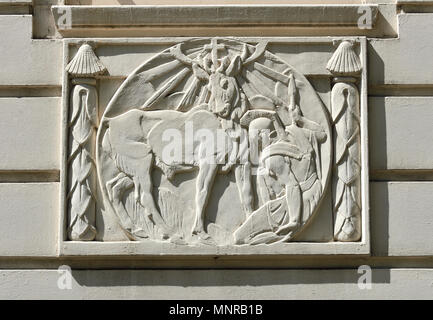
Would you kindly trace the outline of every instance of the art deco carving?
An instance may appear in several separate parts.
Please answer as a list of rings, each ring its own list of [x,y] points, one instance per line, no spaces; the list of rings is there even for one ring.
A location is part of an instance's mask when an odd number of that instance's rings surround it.
[[[326,67],[331,73],[338,75],[356,75],[360,72],[362,68],[361,63],[359,57],[353,48],[353,43],[348,41],[342,41],[329,61]]]
[[[335,239],[341,241],[358,241],[361,236],[361,188],[360,175],[361,171],[360,146],[360,99],[358,89],[355,84],[357,79],[348,75],[355,75],[361,71],[361,64],[358,56],[354,50],[353,43],[346,41],[342,41],[327,65],[327,69],[335,75],[334,81],[336,82],[332,89],[332,117],[334,128],[334,158],[335,162],[333,184],[334,212],[335,216],[334,233]]]
[[[73,87],[71,91],[70,108],[70,113],[68,122],[70,135],[70,144],[68,154],[69,180],[68,205],[69,218],[68,223],[68,236],[70,240],[79,240],[84,241],[93,240],[96,234],[95,223],[95,196],[97,180],[95,166],[95,136],[98,123],[98,98],[96,88],[96,81],[90,77],[104,72],[105,68],[100,62],[89,45],[85,44],[80,47],[76,55],[66,67],[66,71],[77,78],[72,79]]]
[[[98,58],[95,54],[92,48],[89,44],[82,44],[77,53],[74,57],[69,63],[66,67],[66,70],[70,75],[78,77],[89,77],[91,78],[99,74],[103,74],[106,70],[105,66],[100,62]]]
[[[268,244],[291,241],[313,219],[327,186],[331,167],[332,135],[326,109],[309,81],[294,68],[267,50],[267,42],[260,42],[253,45],[230,39],[190,40],[170,47],[141,65],[129,76],[115,94],[104,112],[98,131],[96,146],[98,177],[104,200],[104,206],[115,213],[121,226],[130,239],[142,241],[167,241],[179,244],[236,245]],[[233,182],[238,192],[223,193]],[[89,116],[85,128],[97,127]],[[87,157],[91,159],[90,150],[83,148]],[[346,146],[351,145],[351,141],[344,140]]]

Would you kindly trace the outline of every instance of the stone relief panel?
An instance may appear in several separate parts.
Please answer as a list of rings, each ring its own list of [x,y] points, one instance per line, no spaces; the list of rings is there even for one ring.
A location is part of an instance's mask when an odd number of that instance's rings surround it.
[[[334,158],[335,168],[333,188],[335,221],[334,228],[334,236],[336,240],[345,241],[356,241],[361,238],[361,191],[360,178],[361,164],[360,141],[360,99],[355,77],[362,69],[358,55],[354,52],[353,43],[344,40],[338,47],[328,64],[327,69],[336,76],[334,80],[335,84],[332,89],[332,120],[334,128]]]
[[[69,239],[86,241],[93,240],[96,234],[95,223],[95,212],[96,200],[95,191],[97,187],[95,161],[95,137],[98,124],[98,98],[94,76],[105,72],[105,67],[101,64],[91,48],[87,43],[80,47],[76,55],[66,67],[66,71],[75,77],[72,81],[73,87],[71,91],[70,112],[68,119],[69,135],[68,164],[70,168],[68,177],[69,187],[67,198],[69,211],[68,232]]]
[[[296,67],[274,52],[282,44],[272,45],[269,40],[246,41],[230,38],[199,38],[180,41],[157,52],[130,72],[102,110],[98,109],[98,96],[109,96],[99,84],[111,77],[102,62],[109,59],[96,55],[88,43],[81,46],[67,67],[71,85],[68,121],[68,173],[67,240],[81,241],[94,240],[98,231],[97,220],[102,221],[111,214],[125,240],[150,245],[166,243],[185,248],[192,246],[221,247],[257,247],[292,243],[360,241],[363,231],[361,172],[361,97],[359,89],[362,67],[358,40],[342,41],[336,51],[328,53],[327,74],[317,76],[311,81]],[[312,229],[330,233],[328,237],[319,242]],[[304,67],[314,61],[304,61]]]

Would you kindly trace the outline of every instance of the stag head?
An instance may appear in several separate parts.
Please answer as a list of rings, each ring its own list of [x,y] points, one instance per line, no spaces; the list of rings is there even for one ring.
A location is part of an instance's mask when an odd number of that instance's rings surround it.
[[[267,44],[265,41],[257,44],[253,53],[249,56],[249,49],[245,43],[241,55],[236,55],[231,59],[227,56],[220,60],[216,58],[210,59],[204,51],[198,58],[196,62],[188,62],[186,57],[180,52],[175,52],[176,58],[186,64],[191,64],[193,72],[197,79],[208,82],[208,89],[210,93],[209,104],[210,110],[214,113],[223,118],[229,117],[234,108],[238,106],[241,102],[241,93],[236,80],[236,77],[245,65],[253,62],[263,55]]]
[[[225,73],[219,72],[215,72],[209,76],[209,83],[208,87],[211,94],[210,97],[209,104],[210,108],[214,113],[223,118],[228,117],[233,109],[238,103],[240,94],[238,86],[234,77],[227,76]]]

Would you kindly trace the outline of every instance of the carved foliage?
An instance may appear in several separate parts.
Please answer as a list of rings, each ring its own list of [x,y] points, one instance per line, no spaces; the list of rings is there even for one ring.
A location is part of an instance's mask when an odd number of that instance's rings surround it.
[[[95,223],[95,194],[97,179],[96,175],[94,153],[95,155],[95,135],[98,124],[98,101],[97,92],[95,87],[96,81],[90,78],[106,71],[106,69],[99,60],[93,51],[90,45],[84,43],[79,49],[75,56],[66,67],[66,71],[72,75],[80,78],[71,80],[75,85],[72,89],[69,109],[70,111],[68,124],[69,126],[69,139],[70,143],[68,156],[69,174],[69,193],[68,191],[69,216],[68,235],[71,240],[93,240],[96,234]]]
[[[93,240],[96,233],[94,226],[95,220],[95,198],[94,191],[96,188],[96,180],[94,155],[95,137],[95,130],[97,126],[97,95],[95,87],[86,84],[74,85],[71,96],[71,113],[69,122],[70,132],[70,145],[68,161],[69,167],[69,182],[70,190],[68,194],[69,204],[69,228],[68,232],[70,240]]]
[[[335,161],[334,184],[334,209],[335,215],[334,236],[336,240],[343,241],[355,241],[359,240],[361,233],[361,227],[360,182],[360,133],[359,94],[355,85],[350,83],[336,83],[332,90],[332,115],[335,132]]]
[[[355,83],[357,78],[349,77],[360,73],[362,66],[359,57],[354,49],[354,43],[350,41],[342,41],[327,64],[327,69],[335,75],[340,77],[335,78],[336,83],[331,92],[332,114],[334,129],[334,164],[333,189],[334,213],[335,218],[334,225],[334,239],[341,241],[358,241],[361,236],[361,196],[360,173],[361,169],[360,154],[360,126],[359,93]]]

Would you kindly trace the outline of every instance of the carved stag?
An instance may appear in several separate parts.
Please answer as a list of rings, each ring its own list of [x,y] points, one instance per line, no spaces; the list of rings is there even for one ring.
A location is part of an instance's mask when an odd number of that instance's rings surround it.
[[[227,57],[220,60],[216,58],[217,43],[212,48],[212,61],[204,59],[200,61],[201,55],[195,62],[184,55],[178,45],[169,52],[178,60],[192,68],[195,78],[193,83],[200,81],[207,83],[207,93],[202,103],[187,112],[180,112],[185,104],[181,103],[176,110],[146,111],[167,93],[161,91],[150,98],[141,110],[133,110],[112,119],[106,119],[105,124],[108,128],[104,139],[103,148],[115,162],[120,174],[106,183],[107,192],[117,211],[124,227],[132,234],[139,234],[140,230],[131,220],[121,202],[123,192],[133,186],[136,201],[144,207],[147,216],[161,230],[163,238],[167,238],[174,233],[163,219],[155,204],[152,193],[151,169],[155,166],[161,169],[169,180],[176,173],[198,168],[195,200],[196,206],[195,221],[191,232],[205,240],[209,238],[204,228],[205,210],[215,175],[218,171],[227,172],[234,166],[236,180],[246,215],[252,212],[253,201],[248,161],[239,164],[239,137],[242,131],[238,120],[246,110],[245,101],[235,78],[244,64],[258,58],[264,51],[264,45],[259,45],[260,50],[247,58],[245,53],[236,56],[231,60]],[[206,147],[204,142],[199,142],[190,150],[194,153],[189,155],[184,152],[181,160],[169,163],[164,159],[160,145],[162,140],[163,129],[178,129],[180,133],[184,124],[190,120],[195,130],[206,129],[216,131],[223,128],[226,142],[223,149],[217,149],[211,154],[212,158],[195,156]],[[215,159],[232,159],[233,152],[236,160],[224,165],[219,165]]]

